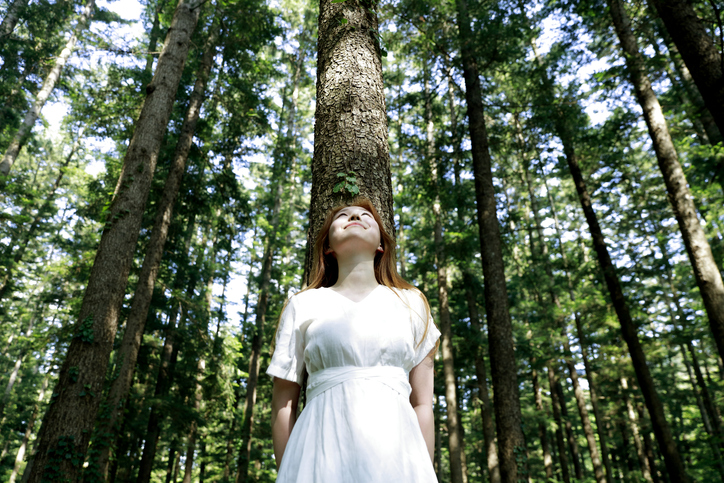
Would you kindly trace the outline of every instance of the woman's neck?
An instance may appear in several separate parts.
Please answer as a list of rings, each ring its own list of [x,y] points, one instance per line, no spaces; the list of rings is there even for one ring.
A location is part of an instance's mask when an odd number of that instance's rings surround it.
[[[378,284],[374,271],[374,260],[351,260],[342,262],[338,261],[338,278],[333,288],[338,291],[353,293],[364,293],[375,288]]]

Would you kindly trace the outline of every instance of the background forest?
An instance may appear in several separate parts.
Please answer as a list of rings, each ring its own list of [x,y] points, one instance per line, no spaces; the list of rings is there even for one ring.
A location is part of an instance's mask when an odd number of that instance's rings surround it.
[[[720,1],[458,1],[276,0],[115,0],[1,0],[0,5],[0,343],[0,476],[4,481],[225,482],[272,482],[276,474],[270,434],[271,378],[263,374],[271,355],[277,318],[287,297],[304,287],[311,202],[322,195],[312,189],[318,48],[319,9],[362,9],[380,22],[364,30],[380,56],[387,118],[389,158],[399,272],[427,295],[444,340],[436,361],[436,471],[441,482],[724,482],[724,285],[724,145],[723,13]],[[327,169],[343,193],[357,190],[365,173]],[[510,361],[500,356],[496,328],[501,319],[512,349]],[[356,30],[346,17],[335,17],[333,28]],[[707,58],[707,70],[691,67],[697,52]],[[478,169],[487,162],[493,173],[487,182]],[[498,273],[490,271],[495,256],[503,260]],[[513,393],[498,382],[511,380]]]

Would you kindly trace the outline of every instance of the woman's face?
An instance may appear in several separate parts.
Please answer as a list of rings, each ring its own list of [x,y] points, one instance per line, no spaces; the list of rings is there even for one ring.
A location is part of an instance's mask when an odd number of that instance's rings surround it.
[[[360,206],[349,206],[342,209],[335,214],[329,232],[329,247],[338,259],[340,255],[370,253],[373,257],[381,242],[380,227],[371,212]]]

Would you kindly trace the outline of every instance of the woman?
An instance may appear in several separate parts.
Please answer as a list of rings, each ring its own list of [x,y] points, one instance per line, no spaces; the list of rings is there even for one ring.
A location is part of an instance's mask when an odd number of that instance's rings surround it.
[[[279,470],[277,482],[342,483],[437,482],[432,463],[434,442],[433,401],[433,360],[440,333],[430,319],[428,303],[421,293],[396,274],[394,240],[385,232],[376,209],[368,199],[357,199],[353,204],[338,207],[329,213],[315,243],[312,281],[307,289],[290,298],[280,318],[274,354],[267,373],[274,377],[272,404],[272,432],[275,456]],[[309,374],[306,406],[297,422],[295,415],[305,369]]]

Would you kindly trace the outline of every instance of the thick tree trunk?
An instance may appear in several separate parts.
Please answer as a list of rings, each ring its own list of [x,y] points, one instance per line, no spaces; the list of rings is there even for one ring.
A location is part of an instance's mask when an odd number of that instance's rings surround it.
[[[368,0],[341,3],[330,0],[322,0],[319,7],[317,75],[317,98],[315,118],[314,149],[308,246],[313,246],[327,211],[341,201],[351,199],[358,188],[360,195],[369,198],[380,213],[387,232],[395,236],[386,110],[383,86],[379,44],[372,32],[379,30],[375,2]],[[334,190],[344,178],[338,177],[339,173],[354,174],[350,188]],[[309,250],[306,266],[308,274],[311,268]]]
[[[560,465],[562,479],[564,483],[570,483],[571,480],[568,460],[563,433],[563,425],[560,408],[560,403],[557,392],[555,389],[557,384],[557,377],[551,364],[549,364],[547,369],[551,401],[556,429],[555,433]]]
[[[87,27],[95,6],[95,0],[88,0],[76,24],[75,28],[60,54],[56,57],[54,65],[46,77],[40,90],[36,95],[35,101],[25,116],[21,125],[9,145],[0,164],[0,175],[8,175],[37,120],[44,105],[51,94],[57,82],[68,59],[72,53],[78,40],[79,34]]]
[[[28,483],[38,483],[42,478],[49,479],[58,473],[71,480],[77,479],[97,413],[108,361],[117,329],[118,318],[158,154],[190,45],[190,38],[198,19],[198,8],[182,0],[177,7],[154,78],[147,90],[148,94],[127,152],[121,173],[122,189],[111,205],[80,311],[76,332],[61,370],[59,380],[54,391],[54,402],[47,411],[39,437],[39,442]],[[62,447],[62,455],[71,454],[72,458],[59,458]]]
[[[157,276],[173,214],[174,205],[177,198],[201,109],[205,97],[206,85],[213,63],[219,31],[219,21],[217,13],[210,30],[197,76],[189,102],[161,198],[158,203],[154,224],[136,287],[123,339],[117,353],[121,362],[117,377],[112,381],[107,400],[109,411],[108,419],[99,428],[107,442],[101,446],[98,458],[98,471],[103,478],[107,477],[110,457],[117,431],[118,422],[123,413],[123,404],[131,387],[137,359]]]
[[[473,288],[473,276],[466,270],[463,275],[466,288],[466,296],[471,324],[476,338],[472,342],[474,346],[476,376],[481,402],[481,415],[487,467],[490,483],[500,483],[500,474],[495,437],[495,423],[493,419],[493,413],[487,384],[487,373],[482,345],[479,339],[483,334],[475,294]]]
[[[508,309],[508,299],[502,254],[499,223],[497,217],[491,163],[484,117],[477,62],[467,44],[471,34],[466,0],[457,0],[457,14],[466,91],[475,183],[478,225],[480,233],[482,266],[484,277],[485,299],[488,328],[492,378],[494,391],[494,402],[500,464],[501,481],[505,483],[515,483],[527,473],[526,449],[524,436],[521,425],[521,415],[511,321]]]
[[[698,88],[705,102],[708,109],[717,123],[720,133],[724,133],[724,68],[722,64],[722,54],[714,44],[703,24],[697,16],[692,4],[684,0],[652,0],[652,1],[668,32],[676,45]]]
[[[440,196],[438,162],[435,151],[434,126],[432,118],[432,103],[429,76],[429,62],[426,61],[424,87],[425,101],[426,141],[426,156],[431,172],[430,178],[434,194],[433,202],[435,261],[437,276],[438,299],[440,324],[446,407],[451,478],[451,483],[467,483],[467,471],[463,464],[464,444],[458,411],[457,386],[454,364],[454,352],[452,340],[452,325],[448,297],[448,284],[447,269],[444,250],[442,211]]]
[[[622,388],[622,394],[627,413],[627,421],[634,440],[635,448],[643,478],[648,483],[653,483],[649,465],[640,436],[639,428],[633,404],[628,395],[628,385],[626,377],[621,377],[620,380]]]
[[[696,209],[682,169],[661,108],[647,76],[643,58],[640,53],[626,12],[622,0],[608,0],[614,25],[617,32],[637,99],[642,108],[649,132],[672,207],[680,229],[682,236],[706,310],[713,336],[718,348],[720,355],[724,355],[724,283],[703,230],[699,222]],[[724,116],[724,101],[719,105],[720,115]],[[721,88],[722,102],[724,99],[724,84]]]

